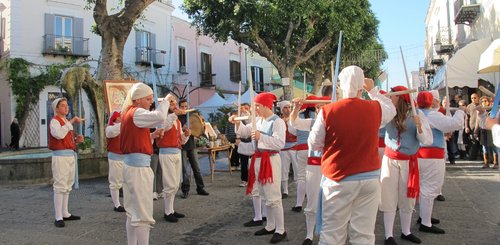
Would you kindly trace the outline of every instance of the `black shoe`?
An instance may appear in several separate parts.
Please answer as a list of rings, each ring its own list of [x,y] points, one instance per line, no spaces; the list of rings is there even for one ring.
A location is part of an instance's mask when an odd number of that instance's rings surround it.
[[[295,206],[294,208],[293,206],[291,210],[295,212],[301,212],[302,211],[302,207],[300,206]]]
[[[267,221],[267,217],[262,217],[262,221]]]
[[[435,199],[438,201],[445,201],[446,200],[444,196],[442,195],[438,195]]]
[[[123,206],[118,206],[120,207],[114,207],[113,211],[114,210],[116,212],[126,212],[126,211]]]
[[[62,220],[55,220],[54,225],[59,228],[65,227],[65,222]]]
[[[201,195],[208,196],[209,194],[206,190],[202,189],[202,190],[197,191],[198,195]]]
[[[287,233],[286,232],[282,233],[284,234],[274,233],[270,241],[271,244],[275,244],[285,240],[287,236]]]
[[[178,222],[178,218],[173,214],[175,213],[172,213],[168,215],[164,214],[164,219],[168,222],[174,223]]]
[[[307,239],[304,240],[302,244],[303,245],[312,245],[312,240],[307,238]]]
[[[397,245],[397,244],[394,238],[392,237],[388,237],[390,238],[385,239],[384,245]]]
[[[81,218],[80,216],[72,215],[68,216],[70,217],[63,217],[64,222],[65,221],[80,220]]]
[[[180,197],[184,199],[185,199],[189,196],[189,192],[182,192],[182,193]]]
[[[435,218],[431,218],[431,224],[439,224],[440,222],[440,220]],[[421,224],[421,217],[420,217],[417,219],[417,223],[420,224]]]
[[[421,242],[421,240],[413,234],[411,233],[408,235],[401,234],[401,239],[409,241],[413,243],[420,244]]]
[[[262,229],[255,232],[254,234],[255,236],[270,235],[275,233],[275,229],[274,229],[270,231],[269,231],[264,228],[262,228]]]
[[[434,225],[433,225],[430,227],[420,224],[419,231],[424,232],[438,234],[443,234],[446,232],[443,229],[439,228]]]
[[[183,218],[186,216],[184,214],[180,213],[174,211],[173,215],[177,218]]]
[[[288,194],[287,193],[283,193],[282,195],[282,199],[284,199],[288,198]]]
[[[246,227],[250,227],[259,226],[263,225],[263,221],[261,220],[255,221],[252,219],[251,221],[244,223],[245,228]]]

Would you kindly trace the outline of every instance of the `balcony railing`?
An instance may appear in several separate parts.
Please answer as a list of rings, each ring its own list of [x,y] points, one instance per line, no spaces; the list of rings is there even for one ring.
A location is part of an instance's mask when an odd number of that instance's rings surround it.
[[[448,27],[440,27],[437,32],[436,35],[436,40],[434,44],[434,47],[437,54],[448,54],[453,52],[454,48],[451,38],[453,35],[452,31],[453,30]]]
[[[66,36],[47,34],[43,36],[44,42],[42,54],[47,55],[61,55],[66,56],[89,57],[89,48],[88,44],[89,38]]]
[[[454,3],[455,17],[454,22],[455,20],[455,24],[464,24],[469,25],[476,20],[480,12],[480,4],[478,4],[476,0],[456,0]]]
[[[136,64],[139,65],[147,66],[151,66],[151,62],[153,65],[153,67],[157,68],[165,66],[165,56],[166,52],[162,50],[152,49],[148,47],[136,47]]]
[[[210,87],[215,86],[215,82],[214,81],[213,76],[215,76],[215,74],[204,72],[199,72],[199,73],[201,77],[200,87]]]

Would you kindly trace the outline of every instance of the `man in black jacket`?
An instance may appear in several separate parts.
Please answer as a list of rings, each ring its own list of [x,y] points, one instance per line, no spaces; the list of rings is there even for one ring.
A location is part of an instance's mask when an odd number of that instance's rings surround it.
[[[190,184],[190,177],[191,172],[188,167],[188,160],[192,170],[196,184],[197,188],[196,189],[198,195],[210,195],[204,188],[204,184],[202,176],[200,171],[197,151],[194,140],[194,137],[191,135],[188,141],[182,147],[182,170],[183,178],[181,186],[181,192],[182,190],[181,198],[186,198],[189,196]],[[182,111],[188,109],[187,100],[183,99],[179,101],[179,107]],[[187,127],[186,123],[188,119],[186,115],[179,115],[178,117],[183,127]]]

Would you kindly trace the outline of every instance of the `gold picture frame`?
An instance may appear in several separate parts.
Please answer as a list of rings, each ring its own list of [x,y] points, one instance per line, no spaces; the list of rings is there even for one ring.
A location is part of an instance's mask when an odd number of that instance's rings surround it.
[[[108,114],[109,115],[114,111],[121,111],[122,106],[125,99],[129,90],[133,84],[139,82],[135,80],[104,80],[103,85],[104,83],[104,87],[105,101],[107,106]]]

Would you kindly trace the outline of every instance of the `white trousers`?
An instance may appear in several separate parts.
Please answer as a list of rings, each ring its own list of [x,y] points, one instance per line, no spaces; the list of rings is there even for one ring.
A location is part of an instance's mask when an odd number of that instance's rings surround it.
[[[350,244],[375,244],[375,238],[374,231],[378,205],[380,201],[380,184],[378,179],[348,181],[336,182],[328,179],[323,183],[322,192],[322,228],[319,244],[329,245],[336,244],[345,244],[347,237],[347,232],[349,232]]]
[[[159,154],[159,161],[161,165],[162,171],[162,178],[164,187],[163,192],[167,195],[175,195],[178,190],[180,182],[180,177],[182,173],[182,167],[181,154],[180,152],[177,154]]]
[[[445,170],[445,162],[444,158],[442,159],[426,159],[418,158],[419,166],[420,188],[420,196],[433,199],[438,196],[441,192],[442,187],[444,182]]]
[[[70,192],[75,179],[75,156],[52,156],[52,169],[53,181],[54,181],[53,185],[53,189],[55,193],[60,193],[65,194]]]
[[[308,150],[299,150],[301,151],[296,151],[296,161],[297,163],[295,169],[294,167],[295,179],[297,181],[305,181],[306,177],[306,169],[308,157]]]
[[[145,167],[132,167],[124,164],[124,174],[123,172],[124,182],[123,188],[124,196],[124,207],[126,210],[127,217],[130,218],[130,225],[135,227],[136,226],[150,227],[155,224],[155,220],[153,218],[153,174],[152,170],[149,166]]]
[[[123,171],[124,165],[123,161],[119,161],[108,159],[109,167],[108,176],[108,180],[110,184],[109,186],[110,190],[119,190],[123,185]]]
[[[416,198],[407,198],[407,188],[409,168],[409,160],[397,160],[391,159],[384,155],[382,162],[381,171],[381,200],[380,211],[387,212],[395,212],[397,208],[406,213],[414,211],[415,202]]]
[[[318,204],[318,196],[321,190],[320,185],[321,180],[322,176],[321,167],[320,165],[307,165],[306,170],[306,191],[307,203],[304,211],[306,218],[306,232],[307,230],[306,238],[313,240],[314,229],[316,222],[316,216]]]

